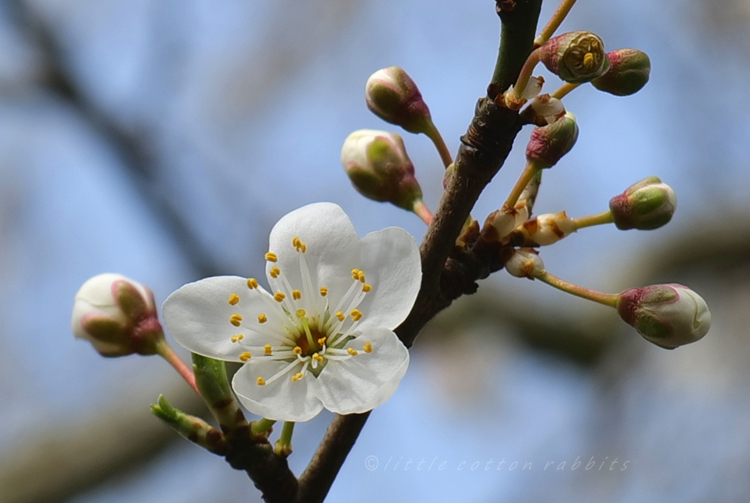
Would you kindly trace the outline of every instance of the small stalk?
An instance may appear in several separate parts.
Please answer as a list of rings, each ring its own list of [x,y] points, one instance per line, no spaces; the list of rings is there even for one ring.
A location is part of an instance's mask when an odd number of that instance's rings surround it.
[[[169,363],[183,378],[196,392],[200,396],[201,394],[197,386],[194,373],[188,365],[180,359],[171,346],[164,340],[157,344],[157,354]]]
[[[418,216],[429,226],[432,222],[434,217],[432,213],[423,201],[420,199],[415,201],[414,205],[413,212]]]
[[[277,420],[272,420],[264,418],[256,421],[253,421],[250,425],[251,433],[254,435],[260,435],[268,433],[275,424]]]
[[[523,66],[516,81],[516,83],[513,88],[513,92],[515,96],[520,98],[524,91],[532,75],[534,69],[540,61],[540,53],[538,49],[531,52]]]
[[[448,168],[453,161],[452,155],[439,131],[432,121],[430,120],[425,127],[424,134],[432,141],[440,156],[445,168]]]
[[[618,294],[607,294],[599,292],[576,285],[563,280],[545,271],[535,276],[535,278],[553,287],[570,294],[611,307],[616,308],[619,296]]]
[[[295,423],[293,422],[284,422],[281,434],[275,445],[275,453],[280,456],[287,457],[291,454],[292,450],[292,446],[291,442]]]
[[[609,210],[598,214],[590,215],[578,218],[572,219],[575,226],[576,230],[597,225],[610,224],[614,222],[614,217],[611,211]]]
[[[582,84],[578,83],[570,83],[566,82],[561,85],[558,89],[551,94],[551,97],[554,98],[561,99],[577,88]]]
[[[508,197],[504,205],[510,208],[514,207],[524,190],[532,179],[542,170],[532,162],[528,162]]]
[[[562,23],[569,13],[576,1],[577,0],[563,0],[546,25],[534,41],[534,46],[537,47],[541,46],[549,40]]]

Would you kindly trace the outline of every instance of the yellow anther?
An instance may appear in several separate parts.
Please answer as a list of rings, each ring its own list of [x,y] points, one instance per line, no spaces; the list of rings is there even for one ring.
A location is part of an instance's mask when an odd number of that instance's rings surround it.
[[[306,316],[306,311],[303,309],[298,309],[295,314],[298,318],[302,318]]]
[[[266,381],[260,376],[258,376],[256,381],[258,386],[264,386],[266,383]]]
[[[365,292],[369,292],[372,290],[372,286],[368,284],[364,284],[362,288],[362,291]]]
[[[355,309],[350,312],[350,315],[353,321],[357,321],[362,318],[363,314],[362,312],[357,309]]]
[[[324,357],[317,353],[314,353],[312,357],[314,360],[320,363],[321,363],[324,361]]]
[[[265,260],[269,261],[270,262],[277,262],[278,259],[276,254],[271,252],[269,252],[265,254]]]
[[[593,65],[595,58],[595,56],[591,53],[589,52],[584,55],[583,62],[584,67],[589,67]]]
[[[286,298],[286,295],[281,292],[276,292],[274,295],[273,299],[280,303]]]
[[[229,320],[232,325],[236,327],[240,326],[243,319],[243,317],[239,314],[235,314],[237,313],[231,315]]]
[[[357,269],[352,269],[351,273],[352,275],[352,279],[357,280],[359,279],[359,275],[360,271]]]
[[[365,273],[362,271],[358,271],[358,278],[357,278],[361,283],[365,283]]]
[[[292,241],[293,246],[297,252],[305,253],[306,251],[306,244],[299,239],[299,237],[294,237]]]
[[[342,311],[338,311],[335,316],[336,316],[339,321],[344,321],[345,317],[345,316]]]
[[[252,356],[250,352],[244,352],[239,355],[239,359],[243,362],[247,362],[251,357]]]
[[[245,338],[243,334],[232,335],[231,340],[234,344],[235,343]]]
[[[348,348],[347,351],[348,354],[352,356],[356,356],[358,353],[355,349],[351,348]]]
[[[271,276],[271,277],[275,279],[276,278],[280,275],[280,269],[277,267],[275,266],[271,268],[269,273]]]
[[[297,300],[301,299],[302,294],[300,290],[294,290],[293,289],[292,294],[293,299]]]
[[[301,373],[296,373],[298,374],[293,375],[291,379],[293,382],[297,382],[303,378],[305,374]]]
[[[328,288],[324,287],[321,287],[320,290],[320,295],[324,297],[326,297],[328,292]]]
[[[249,289],[255,289],[259,287],[258,281],[254,278],[249,278],[247,281],[247,285]]]
[[[229,297],[228,302],[231,305],[235,305],[240,301],[240,297],[236,294],[232,293]]]
[[[262,323],[266,323],[268,320],[268,319],[265,313],[260,313],[258,316],[258,322],[262,324]]]
[[[325,345],[327,338],[325,337],[320,337],[322,338],[318,338],[317,341],[318,345],[322,346]]]
[[[300,346],[296,346],[295,348],[294,346],[293,352],[298,355],[302,353],[302,348]]]
[[[272,347],[270,344],[266,344],[264,347],[264,354],[268,356],[272,355]]]
[[[366,353],[370,353],[374,350],[370,341],[368,341],[364,344],[363,349],[363,351]]]

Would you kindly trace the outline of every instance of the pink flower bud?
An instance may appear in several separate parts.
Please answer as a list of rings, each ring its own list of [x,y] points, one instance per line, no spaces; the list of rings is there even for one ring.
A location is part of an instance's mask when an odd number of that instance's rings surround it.
[[[551,39],[538,49],[541,62],[546,66],[548,70],[557,75],[563,80],[572,83],[581,83],[588,82],[606,73],[610,66],[610,62],[604,50],[604,43],[596,34],[586,31],[577,31],[562,34]]]
[[[358,130],[348,136],[343,145],[341,155],[342,164],[355,189],[367,198],[382,202],[389,202],[397,206],[410,211],[414,208],[414,203],[422,200],[422,192],[414,173],[414,167],[408,156],[401,136],[395,133],[372,130]]]
[[[75,296],[71,326],[75,336],[89,341],[100,354],[108,357],[123,356],[135,353],[146,355],[155,354],[159,343],[163,340],[163,332],[157,316],[153,294],[148,287],[117,274],[101,274],[90,279],[83,284]]]
[[[397,125],[412,133],[425,133],[431,121],[430,111],[414,81],[401,67],[393,66],[378,71],[371,75],[366,84],[366,100],[368,108],[386,122]]]
[[[647,53],[634,49],[620,49],[607,54],[611,64],[610,69],[602,76],[591,81],[592,85],[599,90],[618,96],[626,96],[634,94],[644,87],[649,79],[651,65]]]
[[[625,291],[620,294],[617,304],[618,313],[624,321],[634,327],[646,340],[666,349],[671,349],[700,340],[708,332],[711,322],[711,314],[706,303],[698,294],[686,287],[678,284],[664,284],[631,289]]]
[[[567,111],[563,117],[543,127],[535,127],[532,134],[526,150],[527,161],[534,163],[537,168],[549,168],[553,166],[572,149],[577,139],[579,130],[577,125],[575,115]]]

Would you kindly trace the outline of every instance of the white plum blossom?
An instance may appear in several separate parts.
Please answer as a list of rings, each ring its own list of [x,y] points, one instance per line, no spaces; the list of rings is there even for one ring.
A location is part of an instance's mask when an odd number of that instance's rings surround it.
[[[331,203],[317,203],[300,208],[283,217],[271,231],[266,273],[270,290],[265,290],[256,279],[232,276],[212,277],[181,287],[164,302],[163,311],[165,323],[176,341],[193,352],[213,358],[244,363],[234,376],[232,385],[240,401],[249,411],[269,419],[300,422],[311,419],[324,408],[339,414],[362,413],[381,405],[395,392],[408,367],[409,352],[392,331],[406,318],[414,303],[421,284],[421,266],[417,243],[405,230],[394,227],[371,233],[360,239],[348,217],[339,206]]]

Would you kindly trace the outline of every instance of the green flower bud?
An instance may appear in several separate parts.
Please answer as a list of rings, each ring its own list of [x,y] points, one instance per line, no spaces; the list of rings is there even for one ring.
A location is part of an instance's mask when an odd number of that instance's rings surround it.
[[[411,133],[424,133],[428,131],[431,123],[431,117],[429,109],[415,83],[407,73],[401,67],[393,66],[378,71],[370,76],[366,84],[366,102],[369,109],[378,116],[385,121],[399,126]]]
[[[618,296],[617,310],[622,319],[636,329],[646,340],[666,349],[671,349],[700,340],[708,332],[711,322],[711,315],[706,303],[698,294],[686,287],[678,284],[664,284],[626,290]]]
[[[90,279],[83,284],[75,296],[71,326],[75,336],[89,341],[100,354],[108,357],[123,356],[135,353],[146,355],[156,354],[158,346],[164,341],[163,331],[157,317],[154,296],[149,288],[118,274],[101,274]]]
[[[532,134],[526,150],[526,159],[540,169],[549,168],[553,166],[572,149],[577,139],[579,131],[576,121],[575,115],[566,111],[564,116],[543,127],[535,127]]]
[[[602,76],[591,81],[592,85],[599,90],[618,96],[626,96],[634,94],[644,87],[648,81],[651,67],[648,55],[641,51],[634,49],[620,49],[607,54],[611,64],[609,71]]]
[[[610,210],[617,228],[623,230],[633,229],[648,230],[659,228],[670,221],[676,209],[677,202],[676,195],[671,187],[665,184],[657,177],[649,177],[632,185],[623,193],[612,198],[609,203]]]
[[[525,277],[533,280],[545,272],[544,264],[537,251],[531,248],[521,248],[515,250],[510,259],[506,262],[505,267],[506,271],[513,276],[521,278]]]
[[[414,175],[414,167],[408,156],[401,136],[395,133],[372,130],[357,130],[347,137],[342,148],[341,157],[343,166],[355,189],[367,198],[382,202],[389,202],[404,209],[411,211],[417,201],[422,201],[422,192],[418,182]]]
[[[596,34],[586,31],[577,31],[562,34],[549,40],[538,49],[540,61],[546,66],[548,70],[557,75],[564,81],[572,83],[581,83],[588,82],[601,76],[610,68],[610,62],[604,50],[604,43]]]

